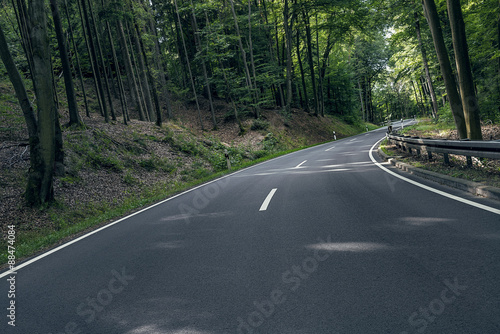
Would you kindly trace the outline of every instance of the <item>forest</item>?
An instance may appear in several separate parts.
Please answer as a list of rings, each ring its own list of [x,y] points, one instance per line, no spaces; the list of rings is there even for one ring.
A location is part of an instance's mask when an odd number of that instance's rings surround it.
[[[173,101],[183,101],[191,105],[202,129],[216,130],[222,120],[216,117],[215,101],[224,100],[231,108],[231,114],[226,116],[234,120],[243,132],[242,120],[250,118],[260,119],[262,110],[273,110],[286,116],[297,110],[318,118],[334,114],[349,123],[365,121],[380,124],[390,120],[411,117],[427,117],[439,121],[453,121],[461,139],[481,140],[481,122],[494,124],[500,121],[500,10],[498,1],[488,0],[280,0],[122,0],[1,0],[0,5],[0,77],[10,82],[16,94],[29,136],[30,163],[25,198],[28,204],[36,206],[53,201],[53,173],[65,162],[61,128],[82,128],[89,115],[99,115],[103,122],[128,122],[132,119],[154,123],[158,126],[177,116],[172,107]],[[209,123],[200,115],[206,111],[212,115]]]

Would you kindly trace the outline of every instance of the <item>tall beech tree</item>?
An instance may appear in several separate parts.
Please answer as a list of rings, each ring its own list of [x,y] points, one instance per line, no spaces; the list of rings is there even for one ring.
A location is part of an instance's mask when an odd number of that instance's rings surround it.
[[[426,49],[422,41],[420,25],[420,19],[419,15],[417,11],[414,12],[415,24],[415,28],[419,46],[421,53],[423,64],[425,71],[425,76],[427,81],[432,104],[432,114],[434,118],[438,118],[438,109],[437,100],[435,92],[432,81],[432,78],[430,73]]]
[[[213,102],[212,94],[212,90],[210,84],[205,60],[201,55],[201,63],[205,85],[205,89],[208,97],[211,114],[212,115],[213,129],[217,129],[217,122],[215,116],[215,112]],[[191,7],[192,19],[194,34],[195,43],[197,48],[198,53],[202,52],[202,48],[201,41],[199,35],[198,25],[194,5],[192,0],[190,2]]]
[[[448,15],[449,15],[456,64],[463,110],[466,124],[467,133],[467,137],[472,140],[482,140],[481,126],[480,121],[478,100],[477,101],[471,68],[465,30],[465,24],[462,15],[460,0],[447,0]]]
[[[129,89],[132,93],[132,98],[135,104],[140,120],[146,120],[143,107],[141,102],[141,98],[137,84],[134,74],[128,46],[122,22],[121,20],[118,20],[118,24],[117,28],[122,57],[124,61],[127,78]]]
[[[434,45],[441,70],[451,108],[458,133],[458,137],[462,139],[467,138],[467,131],[464,113],[462,107],[462,101],[457,89],[455,78],[452,69],[441,28],[440,20],[434,0],[423,0],[425,15],[429,25],[432,34]]]
[[[86,113],[86,117],[90,117],[90,113],[86,91],[86,90],[83,78],[82,70],[79,53],[76,44],[70,16],[68,9],[68,5],[66,0],[64,0],[64,5],[66,17],[68,22],[69,34],[74,53],[76,60],[77,66],[77,71],[80,84],[80,88],[82,92]]]
[[[258,118],[259,116],[259,111],[256,106],[258,101],[255,98],[255,93],[253,84],[252,79],[248,65],[247,59],[246,52],[243,46],[242,37],[239,26],[235,8],[233,0],[230,0],[231,7],[234,23],[236,30],[236,34],[238,42],[239,51],[240,51],[241,58],[243,62],[246,84],[249,95],[251,95],[253,99],[255,113],[255,117]]]
[[[80,116],[76,100],[71,67],[66,46],[66,42],[62,26],[58,5],[56,0],[50,0],[50,6],[51,8],[55,31],[57,39],[60,57],[63,71],[63,75],[66,89],[66,95],[68,103],[69,115],[69,125],[82,125],[83,123]]]
[[[28,130],[30,150],[30,166],[25,196],[27,203],[32,206],[46,205],[54,199],[53,180],[56,163],[56,157],[58,148],[56,142],[56,133],[61,129],[56,129],[59,125],[57,118],[58,117],[54,97],[52,78],[52,70],[44,0],[31,0],[27,9],[26,24],[26,30],[31,52],[29,56],[31,60],[31,75],[35,91],[37,106],[37,116],[36,118],[21,77],[12,59],[3,31],[0,26],[0,54],[21,105]]]
[[[184,33],[182,28],[182,24],[179,12],[178,3],[177,5],[177,0],[174,0],[175,8],[176,10],[176,14],[179,26],[180,34],[185,57],[186,64],[188,69],[189,77],[191,84],[196,104],[199,119],[201,127],[204,131],[203,119],[202,121],[200,106],[199,105],[198,95],[196,91],[196,88],[193,75],[191,68],[191,63],[189,59],[188,53],[185,40],[184,37]]]
[[[285,0],[283,16],[284,18],[284,25],[286,41],[286,53],[287,57],[286,74],[286,86],[287,90],[285,110],[288,115],[291,111],[292,97],[292,56],[291,52],[292,46],[292,42],[291,23],[289,23],[289,7],[288,0]]]
[[[109,115],[107,105],[105,100],[104,91],[101,74],[101,71],[99,67],[99,60],[97,55],[96,48],[93,35],[93,27],[90,22],[89,13],[90,9],[87,9],[87,0],[81,0],[81,10],[83,14],[82,19],[84,20],[87,31],[88,42],[90,61],[92,63],[94,78],[96,82],[98,96],[102,113],[105,118],[105,122],[109,122]]]

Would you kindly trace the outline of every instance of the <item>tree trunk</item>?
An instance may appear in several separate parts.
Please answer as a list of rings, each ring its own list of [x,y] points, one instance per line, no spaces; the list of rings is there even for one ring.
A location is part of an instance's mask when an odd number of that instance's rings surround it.
[[[99,54],[100,64],[102,70],[102,74],[104,78],[104,86],[106,93],[108,97],[110,109],[112,120],[116,120],[116,114],[115,114],[113,102],[108,79],[107,68],[105,64],[105,60],[102,49],[100,41],[99,33],[97,29],[97,21],[95,18],[94,11],[92,5],[92,1],[88,0],[89,8],[92,20],[92,26],[95,34],[96,40],[97,50]],[[105,114],[105,121],[109,123],[109,115]]]
[[[66,0],[64,0],[65,13],[68,21],[69,33],[74,52],[76,60],[77,66],[77,71],[82,93],[87,117],[90,117],[90,113],[87,99],[86,90],[84,84],[83,77],[81,69],[81,65],[79,56],[75,41],[70,17]]]
[[[181,21],[178,7],[177,2],[177,0],[174,0],[175,7],[178,21],[183,48],[185,54],[186,62],[188,68],[189,76],[197,108],[200,124],[203,131],[204,127],[201,115],[201,112],[198,100],[198,98],[191,69],[191,67],[189,59],[183,31],[182,30],[182,25]]]
[[[104,115],[104,107],[105,109],[103,98],[101,94],[97,80],[98,74],[96,67],[96,63],[93,59],[93,52],[92,54],[89,38],[85,32],[85,30],[90,31],[86,27],[86,23],[85,16],[82,9],[82,1],[78,0],[77,3],[81,21],[82,33],[85,41],[86,47],[89,57],[89,61],[91,69],[93,76],[93,81],[96,95],[99,107],[99,111],[101,115]],[[87,113],[87,116],[90,117],[90,113]]]
[[[244,132],[244,128],[239,117],[237,108],[232,95],[232,90],[228,79],[226,74],[226,70],[220,58],[218,57],[217,56],[218,63],[223,75],[224,80],[226,87],[229,100],[233,108],[234,114],[241,134],[242,133]],[[207,12],[205,11],[206,26],[209,27],[209,30],[211,33],[210,28],[210,24]],[[218,36],[217,35],[217,41],[219,45],[220,43]],[[217,49],[216,52],[218,51]]]
[[[306,12],[304,10],[303,16],[306,28],[306,36],[308,53],[308,60],[310,69],[312,86],[313,90],[314,108],[314,114],[318,117],[318,96],[316,86],[316,78],[314,69],[314,65],[312,52],[312,42],[311,31],[310,27],[309,18]]]
[[[155,81],[151,72],[148,60],[143,42],[141,38],[139,38],[140,46],[142,53],[142,57],[144,61],[144,64],[147,75],[147,79],[152,86],[151,92],[152,94],[155,113],[156,119],[155,124],[160,127],[162,126],[162,116],[159,98],[157,93]],[[138,28],[136,25],[137,32],[138,34]]]
[[[414,14],[415,18],[415,24],[419,47],[421,52],[425,73],[426,79],[429,85],[429,89],[432,103],[433,118],[438,119],[438,109],[437,100],[433,86],[428,63],[426,51],[424,46],[422,42],[421,35],[419,15],[415,10]]]
[[[419,99],[416,87],[415,88],[415,84],[413,80],[410,80],[414,94],[415,98],[418,108],[419,111],[421,115],[423,115],[425,111],[423,103],[423,101],[419,101]]]
[[[277,54],[275,59],[275,53],[274,46],[273,35],[271,34],[269,28],[265,31],[267,32],[266,36],[268,41],[268,45],[270,54],[270,59],[272,60],[276,59],[278,63],[278,67],[280,63],[279,56],[279,50],[276,51]],[[272,83],[270,89],[271,87],[271,93],[274,98],[276,108],[279,105],[280,101],[279,90],[281,93],[281,90],[276,87],[275,83]],[[261,3],[262,3],[263,11],[265,22],[266,25],[269,25],[267,5],[265,0],[262,0]]]
[[[419,91],[420,98],[424,107],[424,112],[427,116],[427,114],[432,115],[432,110],[431,112],[432,106],[429,108],[428,100],[427,99],[427,95],[425,94],[424,83],[425,79],[421,75],[420,77],[417,83],[418,93]]]
[[[174,23],[174,28],[170,24],[171,34],[176,36],[176,50],[179,57],[179,63],[180,67],[178,66],[175,67],[176,70],[175,77],[181,78],[181,82],[179,82],[183,88],[187,88],[191,81],[188,76],[189,72],[187,66],[187,61],[183,61],[183,58],[185,58],[183,46],[182,42],[183,38],[181,28],[180,29],[177,17],[177,13],[173,7],[171,12],[172,16],[172,19]]]
[[[122,22],[118,20],[118,31],[120,46],[122,53],[122,57],[125,63],[125,67],[128,81],[129,85],[129,90],[131,91],[133,99],[136,105],[137,111],[139,115],[139,119],[143,121],[145,120],[144,109],[143,111],[141,100],[133,71],[130,55],[125,34]]]
[[[498,64],[497,73],[497,100],[497,110],[500,114],[500,79],[499,81],[500,75],[500,57],[498,57],[497,64]],[[500,52],[500,14],[498,15],[497,16],[497,52]],[[499,2],[499,6],[500,8],[500,4]]]
[[[28,20],[28,16],[26,4],[26,1],[20,0],[16,0],[17,4],[17,8],[13,0],[13,8],[16,13],[16,18],[18,25],[21,37],[21,44],[26,55],[28,64],[31,72],[32,70],[32,55],[33,53],[29,36]]]
[[[123,84],[122,79],[120,68],[120,64],[119,64],[114,43],[110,24],[108,20],[105,20],[106,27],[111,50],[117,78],[119,92],[118,93],[119,98],[122,109],[123,124],[127,125],[127,113],[128,105],[127,105],[125,92],[123,88]],[[104,6],[104,0],[103,3]]]
[[[22,78],[17,68],[9,51],[9,47],[4,35],[2,27],[0,25],[0,56],[4,64],[11,82],[13,86],[27,125],[28,133],[31,142],[32,138],[37,138],[37,123],[35,115]]]
[[[198,53],[200,54],[201,60],[202,69],[205,83],[205,88],[208,96],[213,125],[213,129],[217,131],[217,124],[215,116],[215,112],[213,102],[212,95],[212,91],[211,89],[205,62],[201,54],[202,50],[201,40],[199,36],[198,26],[193,2],[191,0],[190,3],[191,3],[192,15],[194,35]]]
[[[250,57],[250,61],[252,70],[253,78],[253,82],[252,86],[255,88],[253,92],[254,96],[255,106],[254,105],[256,117],[258,118],[260,113],[260,108],[258,103],[260,99],[260,95],[259,90],[257,86],[256,67],[255,65],[253,47],[252,30],[251,17],[252,19],[251,1],[248,1],[248,26],[249,32],[248,41],[248,45]]]
[[[326,71],[328,66],[329,56],[334,44],[331,40],[331,37],[329,33],[327,39],[327,44],[323,53],[321,66],[320,67],[319,60],[319,52],[318,55],[318,61],[319,81],[320,85],[321,107],[321,113],[323,117],[324,115],[324,103],[325,105],[324,96],[324,80],[326,75]],[[318,43],[319,45],[319,40]]]
[[[55,140],[56,132],[56,109],[53,93],[49,39],[47,33],[47,25],[45,11],[45,0],[32,0],[28,9],[29,17],[29,33],[32,50],[33,68],[32,78],[35,89],[35,93],[37,101],[38,125],[38,137],[39,151],[37,148],[32,156],[30,151],[30,160],[32,159],[35,168],[30,172],[25,196],[29,204],[34,205],[42,205],[50,202],[54,199],[53,182],[53,176],[55,164],[56,146]]]
[[[362,115],[362,120],[364,121],[366,120],[365,115],[365,105],[363,97],[363,91],[360,80],[358,77],[358,83],[359,95],[361,107]]]
[[[465,25],[460,4],[460,0],[447,0],[448,13],[450,21],[456,65],[458,74],[460,91],[468,138],[472,140],[482,140],[482,134],[481,129],[479,107],[475,91],[468,51],[468,47],[466,39],[465,29]]]
[[[461,99],[456,88],[456,82],[452,70],[446,47],[444,41],[436,6],[434,0],[422,0],[426,18],[429,24],[437,56],[440,66],[446,89],[459,138],[462,139],[467,138],[467,132],[462,105]]]
[[[85,23],[87,30],[88,40],[90,55],[91,62],[94,70],[94,74],[97,85],[97,90],[100,97],[101,105],[101,109],[107,123],[109,121],[109,117],[106,102],[104,96],[104,91],[102,83],[101,74],[98,63],[98,59],[93,38],[91,26],[86,3],[86,0],[81,0],[82,7],[82,11],[84,16]]]
[[[129,26],[128,22],[125,22],[125,26],[127,33],[128,41],[127,41],[130,46],[130,51],[131,59],[133,67],[133,72],[135,76],[138,88],[139,96],[139,104],[140,102],[144,113],[145,120],[150,121],[150,114],[146,105],[145,96],[143,88],[143,84],[139,72],[138,61],[136,58],[136,52],[134,52],[134,44],[131,35],[132,35],[130,26]],[[138,49],[137,52],[141,52]]]
[[[143,87],[144,100],[146,107],[146,111],[148,114],[151,121],[154,117],[154,110],[150,87],[147,76],[147,72],[141,43],[139,39],[137,23],[133,23],[130,27],[131,34],[133,42],[137,51],[137,52],[138,76],[140,78],[142,89]]]
[[[65,85],[70,120],[69,121],[69,125],[84,125],[79,114],[75,94],[71,69],[71,68],[66,47],[66,43],[62,27],[58,5],[56,0],[50,0],[50,4],[58,46],[62,66]]]
[[[301,57],[300,50],[300,35],[298,30],[296,36],[297,41],[296,42],[296,46],[297,58],[301,75],[302,91],[303,89],[304,97],[304,107],[306,112],[308,113],[310,112],[309,107],[307,88],[305,78],[305,74]]]
[[[283,16],[284,14],[284,26],[286,38],[286,54],[287,58],[286,75],[286,89],[287,87],[285,110],[286,114],[291,114],[292,94],[292,57],[291,53],[292,43],[291,28],[289,24],[289,11],[288,0],[285,0],[284,9]]]
[[[248,93],[252,97],[254,101],[254,105],[256,105],[257,101],[255,101],[252,81],[246,57],[246,53],[243,47],[242,40],[240,32],[236,14],[233,0],[230,0],[233,17],[235,23],[236,31],[238,37],[239,47],[243,63]],[[259,113],[258,109],[254,107],[255,109],[255,117],[257,118],[259,117]]]
[[[318,88],[317,95],[318,105],[319,111],[321,116],[324,116],[324,94],[323,79],[321,73],[320,56],[320,52],[319,47],[320,47],[318,23],[318,15],[317,12],[315,16],[316,30],[316,54],[317,58],[318,78]]]
[[[150,26],[150,32],[155,36],[154,41],[155,44],[154,61],[157,67],[159,81],[160,85],[161,95],[161,99],[164,100],[167,110],[167,116],[170,120],[173,116],[172,107],[171,108],[170,97],[169,92],[167,88],[167,83],[165,69],[162,62],[161,57],[161,50],[157,31],[158,31],[151,8],[146,4],[147,7],[151,15],[151,18],[149,22]]]
[[[373,120],[373,112],[372,97],[371,86],[371,82],[370,78],[367,78],[365,84],[366,82],[366,102],[367,120],[368,122],[372,122]]]

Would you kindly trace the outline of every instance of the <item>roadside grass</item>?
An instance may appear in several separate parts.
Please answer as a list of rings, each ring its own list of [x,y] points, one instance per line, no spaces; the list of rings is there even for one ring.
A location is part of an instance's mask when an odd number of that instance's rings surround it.
[[[388,156],[394,156],[396,155],[394,150],[389,149],[390,146],[389,145],[387,138],[383,140],[382,140],[379,146],[382,151]]]
[[[455,130],[455,125],[449,118],[445,118],[437,121],[430,119],[421,119],[415,124],[406,127],[400,131],[402,134],[409,135],[413,135],[423,137],[438,137],[445,138],[449,137],[452,131]]]
[[[370,131],[380,127],[372,123],[368,123],[357,121],[350,121],[352,122],[343,121],[337,117],[332,117],[333,121],[333,126],[332,131],[336,131],[336,133],[340,133],[346,136],[352,136],[366,131],[366,127]]]

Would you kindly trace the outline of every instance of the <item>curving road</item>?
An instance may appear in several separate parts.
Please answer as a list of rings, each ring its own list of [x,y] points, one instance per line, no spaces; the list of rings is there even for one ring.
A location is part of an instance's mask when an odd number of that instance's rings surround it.
[[[385,135],[382,129],[296,152],[249,168],[177,196],[119,221],[51,252],[24,263],[15,276],[15,299],[8,296],[12,274],[5,272],[0,275],[1,333],[100,333],[104,334],[183,333],[201,334],[224,333],[291,333],[304,334],[397,333],[500,333],[500,204],[403,174],[380,162],[371,149]],[[9,304],[15,301],[15,327],[8,324]]]

